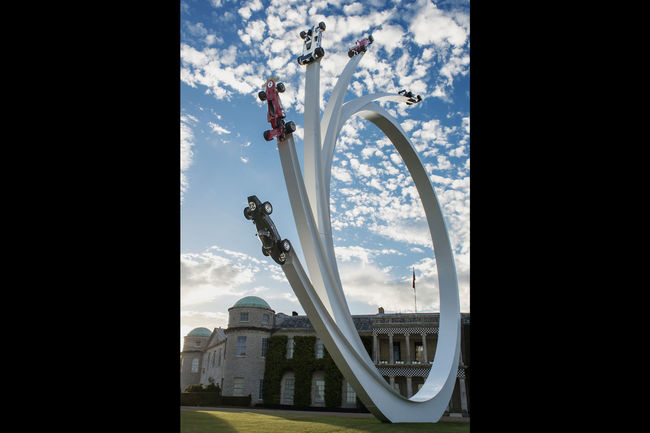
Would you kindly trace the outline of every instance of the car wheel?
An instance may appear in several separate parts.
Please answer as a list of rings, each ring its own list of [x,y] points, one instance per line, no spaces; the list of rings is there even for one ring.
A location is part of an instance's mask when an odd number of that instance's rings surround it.
[[[305,31],[301,31],[300,34],[301,39],[305,39],[307,35]]]
[[[251,220],[253,219],[253,217],[249,207],[246,207],[243,212],[246,219]]]
[[[290,241],[287,239],[285,239],[281,241],[280,245],[280,249],[285,252],[290,252],[292,247]]]
[[[284,83],[278,83],[276,86],[277,91],[281,93],[285,91],[285,87]]]
[[[284,128],[285,133],[291,133],[295,132],[296,128],[295,123],[292,121],[288,122],[287,122]]]
[[[270,141],[273,139],[268,137],[270,136],[268,135],[270,131],[268,130],[267,130],[263,132],[263,136],[266,141]]]
[[[320,22],[318,25],[318,27],[322,30],[320,31],[325,31],[326,27],[325,23],[324,22]]]
[[[369,35],[368,38],[369,43],[372,44],[374,41],[374,39],[372,35]]]
[[[262,252],[264,256],[269,256],[269,252],[262,246]]]
[[[324,56],[324,49],[321,47],[319,47],[314,50],[315,58],[320,58]]]
[[[279,254],[277,262],[282,265],[283,264],[286,262],[286,254],[283,252]]]
[[[263,213],[267,215],[269,215],[272,213],[273,209],[273,208],[270,202],[269,203],[268,201],[263,203],[261,208]]]
[[[267,96],[265,92],[264,91],[260,91],[258,94],[258,96],[261,101],[265,101],[267,98]]]
[[[349,49],[348,54],[349,58],[352,58],[354,55],[354,51],[350,50]]]

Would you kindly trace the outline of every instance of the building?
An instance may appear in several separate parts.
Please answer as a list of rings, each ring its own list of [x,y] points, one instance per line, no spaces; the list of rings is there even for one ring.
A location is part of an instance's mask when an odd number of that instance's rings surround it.
[[[336,407],[353,408],[359,405],[354,389],[347,383],[333,363],[307,317],[294,312],[291,316],[275,312],[262,298],[248,295],[236,302],[229,310],[228,328],[224,329],[195,328],[185,336],[181,359],[181,391],[191,384],[218,384],[224,396],[251,396],[251,404]],[[388,314],[380,307],[375,315],[352,315],[355,326],[378,370],[390,385],[407,398],[420,389],[435,358],[439,317],[439,313],[426,313]],[[456,383],[447,413],[451,416],[469,416],[469,313],[461,313],[461,352]]]

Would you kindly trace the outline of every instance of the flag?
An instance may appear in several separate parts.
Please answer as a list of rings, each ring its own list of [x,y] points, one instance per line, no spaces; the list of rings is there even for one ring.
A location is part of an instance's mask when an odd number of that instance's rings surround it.
[[[412,286],[415,291],[415,278],[414,267],[413,270],[413,277]]]

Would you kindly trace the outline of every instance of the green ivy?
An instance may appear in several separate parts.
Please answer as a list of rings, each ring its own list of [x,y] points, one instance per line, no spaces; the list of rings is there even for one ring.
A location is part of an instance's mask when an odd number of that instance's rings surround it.
[[[294,406],[311,406],[311,381],[313,373],[317,371],[323,371],[325,382],[325,407],[340,407],[342,400],[342,390],[343,376],[326,349],[324,349],[324,356],[320,359],[315,358],[315,351],[316,336],[294,336],[294,351],[292,359],[286,359],[286,350],[288,339],[287,335],[277,335],[269,338],[267,354],[266,353],[263,393],[264,402],[268,404],[281,404],[281,380],[286,371],[293,371],[295,379],[294,394]],[[372,347],[372,336],[360,336],[364,346],[370,355]]]

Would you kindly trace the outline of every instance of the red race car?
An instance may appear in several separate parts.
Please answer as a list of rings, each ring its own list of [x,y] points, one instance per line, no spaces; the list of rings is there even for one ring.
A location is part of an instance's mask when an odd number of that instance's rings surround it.
[[[267,101],[268,105],[267,120],[271,125],[273,129],[264,131],[263,136],[266,141],[270,141],[277,136],[281,140],[285,139],[285,135],[295,132],[296,128],[294,121],[284,122],[285,115],[280,100],[279,94],[285,91],[284,83],[276,83],[279,79],[275,77],[270,77],[265,84],[265,90],[257,93],[261,101]]]
[[[359,54],[366,51],[368,46],[374,42],[372,35],[369,35],[368,38],[365,38],[360,41],[357,41],[357,44],[348,51],[348,56],[351,58],[355,55]]]

